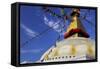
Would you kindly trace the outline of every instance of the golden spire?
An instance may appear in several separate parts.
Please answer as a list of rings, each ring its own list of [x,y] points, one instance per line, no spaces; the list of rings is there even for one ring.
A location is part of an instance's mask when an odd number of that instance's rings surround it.
[[[89,37],[89,36],[86,32],[84,27],[81,22],[79,18],[80,14],[80,9],[76,9],[78,8],[74,9],[73,8],[71,15],[71,19],[72,19],[70,24],[69,27],[68,27],[66,32],[64,36],[66,38],[71,37],[69,36],[76,37]]]

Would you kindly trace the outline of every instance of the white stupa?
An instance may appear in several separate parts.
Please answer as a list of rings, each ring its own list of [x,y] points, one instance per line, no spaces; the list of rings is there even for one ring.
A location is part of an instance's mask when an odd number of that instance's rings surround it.
[[[78,19],[80,12],[80,10],[78,9],[74,9],[71,15],[72,17],[72,21],[67,29],[67,30],[64,37],[65,37],[65,39],[61,41],[56,43],[56,46],[53,46],[44,53],[40,59],[39,62],[51,62],[66,61],[71,61],[86,60],[90,60],[95,58],[95,41],[90,39],[91,38],[87,38],[89,37],[88,33],[86,33],[85,29],[82,24],[80,20]]]

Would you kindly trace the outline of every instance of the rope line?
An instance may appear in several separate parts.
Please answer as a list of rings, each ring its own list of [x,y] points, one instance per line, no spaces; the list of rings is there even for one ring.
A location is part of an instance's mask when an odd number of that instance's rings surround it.
[[[21,46],[23,46],[29,42],[30,41],[37,37],[41,36],[39,35],[43,35],[43,34],[51,29],[53,29],[51,28],[57,25],[61,23],[60,22],[53,25],[53,26],[48,28],[34,37],[33,37],[25,42],[21,44],[23,45]],[[62,21],[62,20],[61,19],[61,21]]]

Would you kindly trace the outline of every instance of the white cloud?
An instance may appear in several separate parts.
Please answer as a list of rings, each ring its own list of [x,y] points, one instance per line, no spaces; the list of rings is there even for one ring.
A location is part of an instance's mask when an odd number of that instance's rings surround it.
[[[46,16],[44,16],[44,23],[50,27],[52,27],[57,32],[61,34],[64,34],[64,31],[62,31],[62,28],[61,25],[59,24],[60,22],[62,23],[59,19],[58,21],[49,20]],[[61,32],[62,31],[62,32]]]
[[[24,61],[22,62],[21,63],[21,64],[32,63],[31,61]]]
[[[26,34],[32,37],[34,37],[39,34],[29,28],[23,24],[21,24],[21,26],[26,32]]]
[[[21,50],[21,53],[39,53],[44,49],[30,49],[28,50]]]

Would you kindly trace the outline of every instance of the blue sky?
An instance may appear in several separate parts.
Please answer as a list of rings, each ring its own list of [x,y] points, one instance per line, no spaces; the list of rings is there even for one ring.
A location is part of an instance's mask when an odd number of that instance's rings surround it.
[[[33,63],[40,59],[40,58],[45,51],[49,49],[52,45],[54,45],[59,35],[61,35],[61,38],[59,39],[63,39],[63,34],[65,30],[61,33],[60,34],[61,29],[61,25],[62,26],[64,21],[62,19],[58,19],[58,18],[51,15],[52,14],[46,13],[44,12],[41,7],[37,6],[24,6],[24,5],[20,7],[20,62],[31,62]],[[85,28],[87,32],[90,36],[90,38],[95,39],[95,27],[88,23],[87,22],[86,20],[81,19],[82,23]],[[87,9],[81,9],[81,16],[83,16],[87,11],[87,16],[86,18],[93,23],[94,26],[95,24],[95,10],[90,10],[89,13]],[[60,15],[61,15],[60,10],[60,8],[50,7],[54,12]],[[65,11],[66,14],[67,12],[67,15],[70,15],[72,8],[66,8]],[[70,20],[67,20],[65,24],[66,24],[66,29],[70,23]],[[40,35],[39,35],[40,33],[45,31],[46,30],[47,30],[45,33],[43,33]],[[48,30],[47,29],[51,27],[51,28],[53,28]],[[38,36],[39,37],[37,37],[34,36]],[[35,38],[34,38],[32,37],[36,37]],[[60,26],[59,24],[60,22]],[[31,39],[32,38],[34,39]]]

